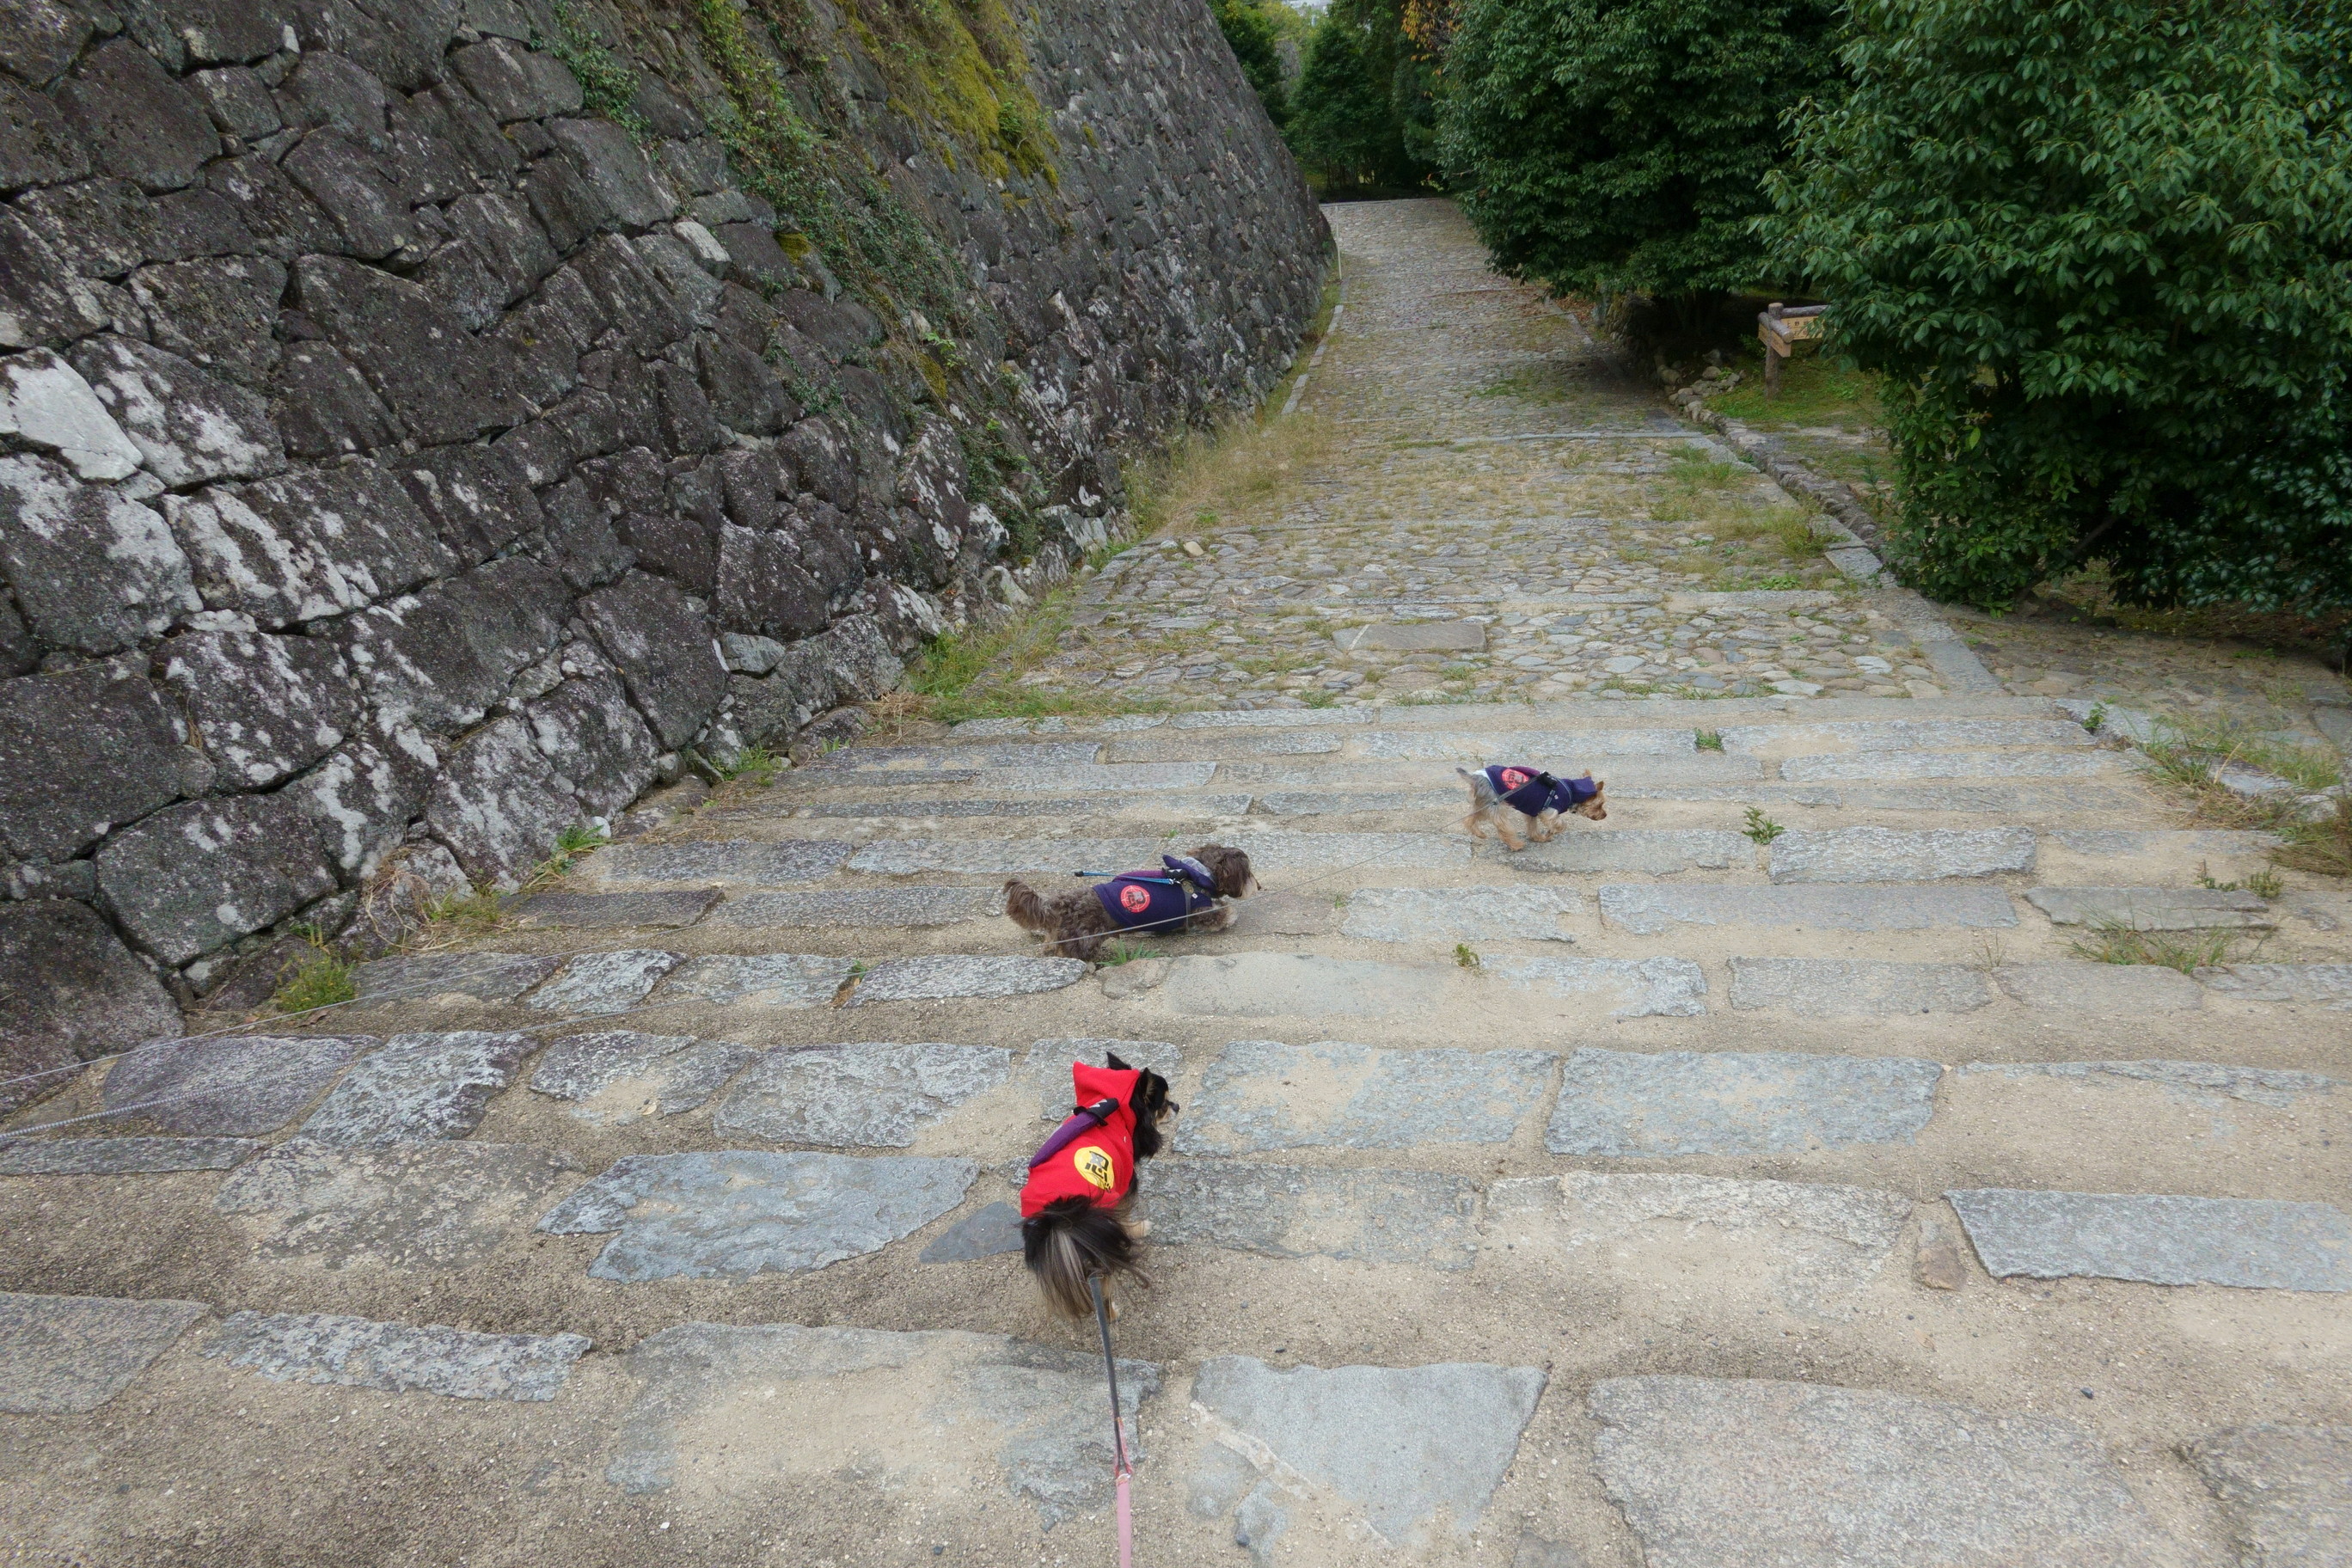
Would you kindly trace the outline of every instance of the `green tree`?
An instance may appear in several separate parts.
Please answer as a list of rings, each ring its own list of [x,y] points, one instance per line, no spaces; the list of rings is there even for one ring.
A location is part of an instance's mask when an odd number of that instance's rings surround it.
[[[1248,80],[1277,129],[1287,125],[1290,116],[1289,91],[1280,51],[1281,41],[1291,33],[1296,13],[1279,0],[1211,0],[1211,10]]]
[[[2085,560],[2104,559],[2125,596],[2147,604],[2237,602],[2308,610],[2352,604],[2352,128],[2347,117],[2346,13],[2339,0],[1854,0],[1850,92],[1801,115],[1796,158],[1769,183],[1779,212],[1762,225],[1780,264],[1825,292],[1832,346],[1885,376],[1905,508],[1893,542],[1899,566],[1928,594],[1995,606]]]
[[[1293,103],[1291,147],[1304,163],[1319,174],[1326,191],[1357,188],[1412,188],[1423,184],[1433,172],[1430,163],[1413,146],[1412,126],[1427,121],[1426,68],[1417,59],[1402,26],[1402,0],[1332,0],[1307,41]]]
[[[1455,17],[1439,102],[1439,146],[1444,166],[1479,234],[1503,268],[1570,290],[1632,290],[1687,297],[1761,281],[1762,251],[1751,221],[1769,206],[1760,183],[1787,153],[1786,111],[1835,80],[1832,0],[1465,0]]]

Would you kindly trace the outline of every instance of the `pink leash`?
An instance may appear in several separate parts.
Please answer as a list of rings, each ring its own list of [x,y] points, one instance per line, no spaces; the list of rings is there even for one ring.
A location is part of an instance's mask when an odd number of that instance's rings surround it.
[[[1100,1276],[1089,1276],[1089,1285],[1104,1352],[1113,1419],[1115,1466],[1116,1511],[1119,1568],[1132,1568],[1132,1520],[1129,1484],[1133,1469],[1125,1446],[1114,1356]]]

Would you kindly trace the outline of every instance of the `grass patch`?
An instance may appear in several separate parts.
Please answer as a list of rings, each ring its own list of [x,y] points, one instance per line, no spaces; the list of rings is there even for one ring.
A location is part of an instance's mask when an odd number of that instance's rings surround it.
[[[1293,480],[1291,476],[1320,461],[1336,442],[1336,428],[1312,412],[1274,418],[1270,404],[1265,415],[1235,415],[1208,431],[1191,431],[1162,451],[1132,464],[1125,476],[1133,516],[1144,536],[1181,538],[1210,528],[1279,521],[1278,496]]]
[[[1074,590],[1066,587],[1048,596],[1034,611],[990,628],[972,628],[937,638],[910,666],[892,713],[901,722],[919,717],[949,724],[981,718],[1033,718],[1061,714],[1097,714],[1162,711],[1168,702],[1019,684],[1019,678],[1053,652],[1070,624]]]
[[[1768,399],[1765,394],[1760,344],[1749,344],[1741,359],[1742,382],[1737,388],[1707,399],[1707,406],[1720,415],[1762,428],[1825,426],[1852,429],[1884,427],[1885,416],[1874,375],[1842,367],[1834,358],[1813,351],[1784,362],[1780,395]]]
[[[787,764],[786,760],[779,757],[764,745],[746,746],[730,763],[720,767],[721,775],[729,781],[742,780],[762,787],[772,785],[777,775]]]
[[[1476,970],[1482,967],[1481,956],[1465,943],[1457,943],[1454,950],[1454,961],[1459,967],[1468,970]]]
[[[2071,944],[2073,954],[2085,961],[2119,965],[2153,965],[2172,968],[2187,975],[2200,967],[2214,967],[2232,962],[2242,934],[2230,931],[2180,932],[2139,931],[2116,921],[2095,924],[2090,935]]]
[[[1696,731],[1696,747],[1698,751],[1721,752],[1726,749],[1719,731],[1700,730]]]
[[[1108,943],[1099,950],[1096,961],[1098,967],[1106,968],[1120,966],[1147,956],[1147,952],[1140,944],[1125,940],[1118,940]]]
[[[272,1007],[281,1015],[299,1014],[352,1002],[357,997],[353,963],[328,950],[316,930],[306,934],[312,951],[287,972],[270,1000]]]
[[[2338,799],[2334,814],[2315,823],[2298,821],[2283,825],[2277,829],[2288,841],[2271,855],[2276,864],[2290,868],[2336,878],[2352,878],[2352,800]]]
[[[2212,890],[2230,891],[2248,891],[2267,901],[2276,900],[2284,891],[2284,881],[2275,871],[2266,869],[2251,874],[2242,880],[2220,881],[2211,875],[2205,862],[2200,861],[2197,879],[2200,887]]]

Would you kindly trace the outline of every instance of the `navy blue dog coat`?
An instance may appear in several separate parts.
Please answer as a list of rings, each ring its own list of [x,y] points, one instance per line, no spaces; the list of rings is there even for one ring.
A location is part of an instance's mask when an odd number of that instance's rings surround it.
[[[1559,779],[1550,773],[1507,765],[1491,765],[1483,769],[1491,786],[1504,803],[1532,818],[1549,808],[1565,814],[1593,798],[1600,788],[1591,778]]]
[[[1190,915],[1215,906],[1214,878],[1202,863],[1188,857],[1164,853],[1162,872],[1133,871],[1118,874],[1092,889],[1108,916],[1122,928],[1154,928],[1164,931],[1175,930]]]

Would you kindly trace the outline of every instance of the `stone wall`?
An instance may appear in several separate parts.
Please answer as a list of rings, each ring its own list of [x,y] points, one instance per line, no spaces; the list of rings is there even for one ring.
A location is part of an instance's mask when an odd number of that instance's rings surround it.
[[[919,640],[1049,584],[1118,522],[1120,454],[1271,384],[1315,310],[1327,241],[1319,216],[1200,0],[1043,0],[1015,19],[993,0],[954,0],[970,26],[910,37],[902,0],[758,0],[751,12],[675,0],[7,0],[0,9],[0,1074],[58,1065],[174,1029],[181,1006],[295,928],[346,929],[370,899],[515,884],[569,826],[604,822],[681,766],[847,727],[846,707],[890,688]],[[43,1087],[0,1084],[0,1107]]]

